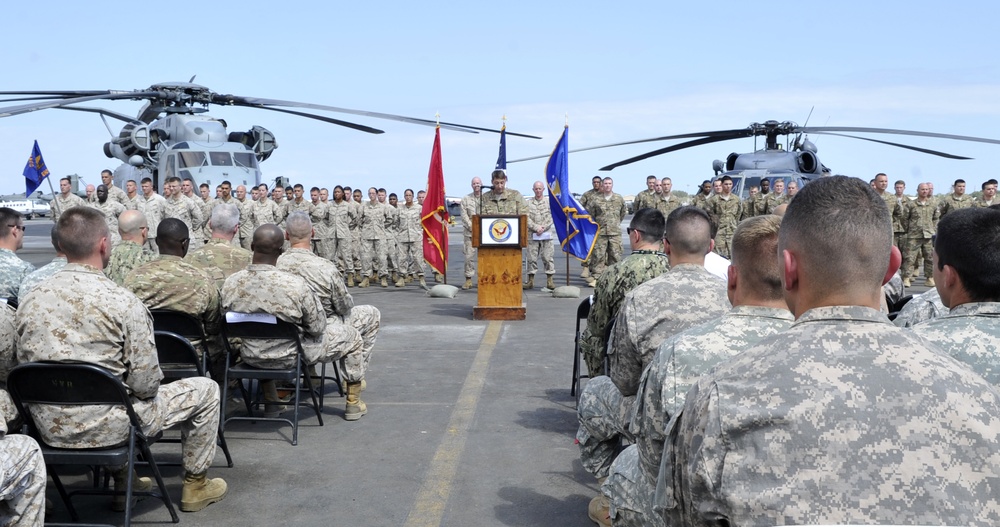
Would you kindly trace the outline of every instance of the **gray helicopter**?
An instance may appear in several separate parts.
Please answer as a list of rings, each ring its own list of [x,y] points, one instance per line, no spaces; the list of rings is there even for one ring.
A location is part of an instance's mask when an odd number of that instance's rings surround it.
[[[105,156],[120,160],[133,169],[115,172],[150,173],[157,188],[163,188],[164,181],[170,177],[193,178],[196,187],[204,182],[212,187],[227,179],[233,184],[256,185],[262,180],[259,163],[269,158],[278,146],[275,135],[262,126],[252,126],[248,131],[229,131],[226,121],[207,114],[209,105],[249,107],[295,115],[372,134],[382,134],[383,130],[364,125],[287,108],[300,108],[397,121],[470,133],[501,131],[467,125],[315,104],[254,97],[220,94],[191,82],[172,82],[156,84],[146,89],[130,91],[0,91],[0,103],[25,102],[15,106],[0,107],[0,118],[51,108],[99,113],[112,137],[104,146]],[[82,107],[78,104],[100,100],[147,100],[135,117],[102,108]],[[116,119],[126,123],[116,135],[104,117]],[[508,132],[507,135],[540,139],[536,136]]]

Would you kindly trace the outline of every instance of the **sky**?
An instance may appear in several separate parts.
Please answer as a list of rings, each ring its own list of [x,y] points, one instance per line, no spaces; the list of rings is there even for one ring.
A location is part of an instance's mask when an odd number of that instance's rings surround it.
[[[261,9],[256,2],[211,2],[180,10],[157,3],[84,2],[73,4],[43,0],[6,6],[8,25],[0,36],[1,90],[139,90],[156,83],[193,81],[217,92],[305,102],[418,117],[499,129],[505,115],[508,130],[542,136],[541,140],[508,137],[508,159],[550,154],[568,121],[570,149],[672,134],[740,128],[765,120],[792,121],[815,126],[864,126],[1000,138],[1000,63],[993,38],[1000,5],[992,2],[854,1],[798,3],[716,2],[411,2],[288,2]],[[233,132],[260,125],[275,133],[279,148],[261,167],[266,179],[282,176],[305,186],[386,187],[391,193],[425,187],[434,128],[340,114],[326,115],[383,129],[385,134],[373,135],[298,117],[247,108],[210,107],[209,115],[225,119]],[[821,161],[835,173],[871,179],[877,171],[905,181],[911,194],[921,180],[934,183],[936,193],[947,192],[954,178],[966,178],[970,192],[995,175],[994,160],[1000,157],[1000,146],[938,139],[867,135],[975,158],[970,161],[949,160],[893,147],[826,135],[811,135]],[[0,193],[24,192],[22,169],[36,139],[54,176],[78,174],[87,182],[98,183],[101,168],[115,168],[121,163],[102,154],[110,135],[98,115],[51,109],[0,119]],[[689,191],[712,175],[712,160],[756,149],[752,138],[692,147],[599,174],[600,167],[671,143],[655,143],[582,152],[569,157],[571,191],[585,192],[593,175],[611,175],[617,192],[630,195],[644,188],[646,175],[671,176],[675,189]],[[498,135],[441,131],[446,193],[457,196],[468,193],[472,176],[487,178],[497,158]],[[544,180],[545,159],[509,164],[509,186],[529,195],[534,180]],[[111,101],[100,106],[120,113],[137,114],[141,102]],[[108,120],[117,135],[120,123]]]

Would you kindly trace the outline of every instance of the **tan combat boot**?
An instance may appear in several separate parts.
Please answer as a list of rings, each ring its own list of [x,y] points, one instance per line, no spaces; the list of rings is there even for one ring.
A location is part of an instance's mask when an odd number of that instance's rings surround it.
[[[263,398],[265,403],[264,408],[264,418],[275,418],[281,416],[279,415],[288,409],[283,403],[291,401],[291,398],[282,399],[279,395],[277,389],[277,383],[272,380],[261,381],[261,386],[263,393]]]
[[[554,283],[554,279],[553,275],[547,275],[546,288],[554,290],[556,287]]]
[[[113,474],[115,492],[112,502],[112,510],[116,512],[124,512],[126,509],[126,497],[127,471],[123,469]],[[132,487],[133,495],[138,492],[147,492],[151,490],[153,486],[152,478],[146,477],[139,477],[133,470],[133,480]]]
[[[468,290],[472,288],[472,279],[468,277],[462,287],[463,290]]]
[[[429,288],[426,283],[425,278],[421,275],[419,278],[419,286],[425,290],[428,290]]]
[[[364,402],[360,398],[360,394],[362,390],[362,382],[347,382],[346,406],[345,413],[345,420],[352,421],[358,420],[367,413],[367,408]]]
[[[388,285],[387,279],[384,275],[381,279],[380,283],[381,287],[385,288],[389,286]]]
[[[904,287],[911,287],[910,278],[904,278],[902,281],[903,288]]]
[[[394,283],[398,281],[398,277],[399,275],[394,271],[391,276],[392,282],[394,282]]]
[[[585,279],[590,277],[589,267],[583,267],[580,277]]]
[[[365,288],[369,287],[369,281],[368,277],[366,277],[360,282],[361,283],[357,286],[361,288]]]
[[[534,275],[530,275],[527,283],[523,284],[523,288],[524,290],[528,290],[533,289],[534,285],[533,278],[534,280]]]
[[[347,284],[346,282],[347,287],[353,287],[355,286],[354,277],[353,273],[348,273],[347,276]]]
[[[396,280],[394,286],[397,287],[405,287],[405,281],[402,275],[399,275]]]
[[[220,501],[226,496],[228,488],[226,482],[221,478],[208,479],[206,473],[197,474],[186,473],[183,484],[180,510],[184,512],[194,512],[202,510],[209,505]]]
[[[925,285],[928,287],[935,287],[935,282],[933,278],[934,277],[928,277],[925,282]]]

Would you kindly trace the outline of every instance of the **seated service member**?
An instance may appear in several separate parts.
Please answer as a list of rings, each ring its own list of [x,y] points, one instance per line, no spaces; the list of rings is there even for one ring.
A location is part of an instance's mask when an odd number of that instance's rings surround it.
[[[45,462],[37,442],[29,436],[21,434],[8,435],[5,420],[15,417],[0,410],[0,525],[15,527],[23,526],[28,527],[43,526],[45,509],[46,467]]]
[[[801,189],[783,219],[778,243],[785,300],[797,320],[789,329],[762,341],[701,377],[686,395],[684,405],[668,424],[655,504],[664,511],[668,525],[703,526],[714,525],[840,524],[997,525],[1000,520],[1000,467],[995,449],[1000,436],[1000,393],[984,379],[922,339],[891,324],[879,310],[881,286],[898,268],[901,256],[892,245],[892,226],[888,208],[865,180],[834,175],[817,179]]]
[[[86,207],[75,207],[63,212],[58,224],[60,245],[68,260],[67,266],[51,278],[37,285],[22,301],[17,312],[16,329],[19,338],[17,356],[20,363],[47,360],[90,363],[107,369],[119,377],[129,387],[134,407],[147,435],[180,424],[183,428],[182,445],[185,474],[180,507],[183,512],[197,511],[224,498],[228,487],[222,478],[207,479],[207,471],[215,455],[220,399],[218,384],[207,378],[188,378],[161,385],[162,373],[158,364],[151,317],[142,302],[129,291],[114,284],[101,270],[107,264],[110,250],[110,236],[102,212]],[[60,423],[51,427],[40,426],[40,432],[49,444],[70,448],[98,448],[122,443],[129,420],[123,409],[100,406],[66,407],[51,405],[31,409],[37,423]],[[117,473],[116,490],[124,490],[125,474]],[[149,478],[142,478],[141,486],[150,486]]]

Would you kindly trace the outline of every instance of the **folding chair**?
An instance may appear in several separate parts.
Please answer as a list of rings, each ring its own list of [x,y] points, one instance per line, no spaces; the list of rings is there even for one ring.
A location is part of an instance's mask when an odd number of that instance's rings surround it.
[[[164,309],[155,309],[150,311],[152,312],[154,331],[168,331],[179,335],[191,342],[200,342],[202,370],[209,371],[207,338],[201,321],[190,314],[174,310]]]
[[[312,404],[305,402],[300,404],[313,408],[319,421],[319,425],[323,426],[321,407],[317,394],[306,377],[306,364],[298,329],[295,325],[281,320],[271,314],[254,314],[227,312],[223,322],[223,339],[226,347],[225,376],[226,381],[223,385],[222,402],[228,401],[228,385],[231,380],[239,381],[239,385],[244,398],[249,416],[233,416],[223,420],[223,430],[229,421],[261,421],[284,422],[289,424],[293,427],[292,446],[297,445],[300,401],[300,394],[304,384],[311,397]],[[239,338],[243,342],[254,340],[285,340],[294,344],[296,351],[296,358],[294,366],[284,369],[271,369],[257,368],[244,363],[234,364],[235,355],[229,342],[229,338]],[[294,383],[293,406],[293,419],[278,417],[258,417],[253,415],[253,409],[263,403],[260,382],[266,380],[280,380]],[[242,384],[244,379],[249,380],[249,389]]]
[[[80,519],[70,499],[75,495],[115,495],[114,490],[105,488],[80,489],[68,494],[55,469],[58,465],[113,466],[126,466],[125,517],[124,526],[131,525],[134,495],[145,495],[157,497],[165,504],[174,523],[180,522],[150,448],[151,439],[144,434],[125,385],[109,371],[92,364],[44,361],[19,364],[8,373],[7,386],[14,402],[31,435],[38,441],[50,475],[74,522]],[[39,424],[34,421],[28,406],[36,404],[76,406],[93,405],[111,405],[123,407],[130,421],[127,439],[117,446],[86,449],[57,448],[46,444],[39,432]],[[145,492],[132,491],[137,452],[147,461],[157,484],[157,489]]]
[[[178,334],[172,332],[155,330],[154,335],[159,364],[165,380],[173,380],[192,377],[208,377],[203,362],[199,360],[197,353],[190,341]],[[226,458],[228,467],[232,468],[234,464],[225,439],[220,418],[218,438],[218,443]],[[161,442],[179,442],[179,440],[171,438],[160,439]],[[220,411],[224,412],[224,400]]]
[[[571,385],[571,396],[579,398],[578,389],[580,384],[580,380],[584,378],[589,378],[589,374],[581,374],[581,369],[582,353],[580,347],[580,341],[582,336],[581,325],[581,320],[584,321],[584,328],[592,305],[594,295],[590,295],[580,303],[577,310],[575,331],[574,335],[574,348],[573,373]]]

